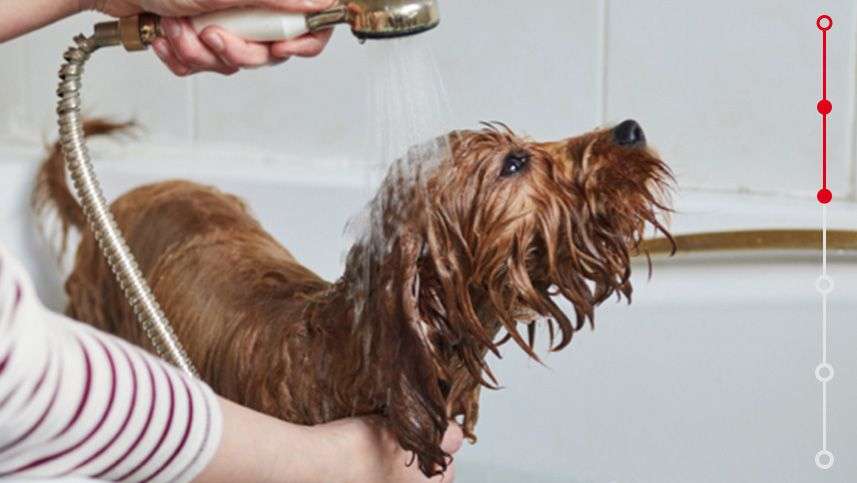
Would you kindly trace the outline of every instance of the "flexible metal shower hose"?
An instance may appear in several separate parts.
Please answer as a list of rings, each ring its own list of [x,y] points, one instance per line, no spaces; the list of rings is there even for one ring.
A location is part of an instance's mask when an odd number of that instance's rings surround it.
[[[197,373],[154,296],[112,215],[95,174],[85,140],[80,95],[82,73],[90,55],[100,47],[94,39],[81,35],[75,38],[77,46],[69,49],[64,56],[66,62],[59,71],[60,82],[57,93],[60,98],[58,105],[59,129],[63,155],[84,213],[103,254],[140,324],[159,356],[191,375],[198,377]]]

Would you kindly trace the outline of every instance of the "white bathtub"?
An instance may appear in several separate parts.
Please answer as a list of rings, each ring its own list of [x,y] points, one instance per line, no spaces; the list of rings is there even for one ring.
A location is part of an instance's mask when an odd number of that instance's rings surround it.
[[[546,368],[530,361],[519,351],[508,345],[504,359],[491,363],[505,389],[483,393],[478,445],[464,447],[457,459],[461,482],[624,482],[628,483],[813,482],[857,482],[857,349],[857,265],[854,258],[831,253],[830,272],[837,285],[829,300],[830,362],[836,367],[836,377],[829,385],[829,449],[837,456],[834,467],[824,472],[816,467],[813,459],[821,444],[821,385],[812,374],[820,359],[821,299],[812,286],[820,271],[819,257],[769,254],[702,257],[656,261],[651,282],[643,265],[636,267],[634,304],[630,307],[609,302],[597,312],[597,331],[581,331],[565,352],[545,355]],[[361,173],[336,166],[307,166],[232,153],[212,158],[203,154],[176,159],[174,153],[134,150],[134,154],[108,149],[96,163],[107,193],[112,196],[138,184],[164,178],[189,177],[244,196],[265,226],[309,267],[330,280],[340,273],[345,246],[341,233],[345,222],[366,200]],[[675,231],[785,226],[818,227],[821,209],[808,201],[710,194],[687,194],[678,200]],[[34,273],[43,297],[54,307],[63,306],[56,268],[37,247],[26,206],[38,151],[23,149],[0,152],[0,219],[3,240],[23,258]],[[835,202],[830,211],[831,225],[855,229],[855,205]]]

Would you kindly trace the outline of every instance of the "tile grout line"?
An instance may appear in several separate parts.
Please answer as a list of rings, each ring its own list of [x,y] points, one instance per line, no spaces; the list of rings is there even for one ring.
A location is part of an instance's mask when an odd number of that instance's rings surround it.
[[[598,34],[596,68],[596,83],[595,87],[596,91],[596,103],[595,110],[597,124],[602,127],[606,121],[607,95],[607,64],[608,50],[607,41],[608,17],[607,0],[598,0]]]
[[[188,137],[188,143],[193,146],[198,140],[198,106],[198,86],[196,76],[192,76],[187,79],[187,85],[188,103],[187,107]]]
[[[22,123],[23,129],[18,133],[12,135],[27,137],[27,131],[34,126],[34,119],[30,116],[33,110],[27,105],[29,101],[29,97],[31,93],[29,85],[28,78],[30,72],[29,65],[25,61],[27,58],[27,53],[26,42],[29,42],[29,39],[21,39],[16,49],[19,57],[19,65],[26,67],[19,69],[20,96],[21,104],[18,108],[24,112],[21,113],[24,118]]]
[[[854,135],[857,124],[857,86],[854,85],[857,80],[857,28],[853,30],[850,44],[851,52],[850,58],[851,62],[851,70],[849,78],[848,100],[849,104],[849,118],[847,122],[848,129],[846,135],[846,155],[848,160],[847,169],[848,190],[847,197],[849,201],[857,200],[857,140]],[[852,15],[852,25],[857,25],[857,8],[854,8]]]

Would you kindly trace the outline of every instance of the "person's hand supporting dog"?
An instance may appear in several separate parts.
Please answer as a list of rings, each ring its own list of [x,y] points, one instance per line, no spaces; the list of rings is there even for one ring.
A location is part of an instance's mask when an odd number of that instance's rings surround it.
[[[31,280],[0,243],[0,478],[56,478],[85,477],[110,481],[191,481],[315,482],[372,483],[380,481],[415,483],[428,481],[416,465],[406,466],[412,456],[402,449],[379,417],[351,418],[311,427],[292,424],[242,407],[214,394],[208,386],[125,341],[47,310],[36,298]],[[457,451],[462,441],[461,429],[451,424],[442,446],[449,454]],[[454,481],[454,466],[431,481]]]

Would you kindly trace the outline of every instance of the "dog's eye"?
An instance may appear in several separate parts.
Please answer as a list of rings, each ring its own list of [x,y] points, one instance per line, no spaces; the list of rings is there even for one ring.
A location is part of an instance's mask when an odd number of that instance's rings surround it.
[[[504,162],[504,166],[500,174],[501,177],[510,176],[521,172],[528,164],[530,160],[529,154],[525,152],[513,152],[507,156]]]

